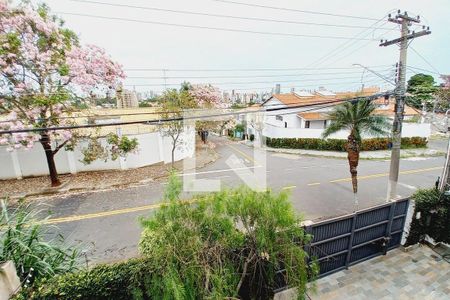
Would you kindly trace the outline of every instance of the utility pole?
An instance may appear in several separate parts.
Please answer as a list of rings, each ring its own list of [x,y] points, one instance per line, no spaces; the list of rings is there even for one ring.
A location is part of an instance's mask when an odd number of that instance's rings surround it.
[[[449,178],[450,170],[450,138],[449,141],[447,148],[447,151],[445,163],[441,178],[440,177],[439,185],[439,187],[438,185],[440,191],[444,192],[447,190],[448,190],[450,183],[450,176]]]
[[[386,40],[381,42],[380,46],[388,46],[396,44],[400,44],[400,55],[398,67],[398,72],[397,83],[395,91],[395,97],[396,101],[395,106],[395,113],[392,132],[392,146],[388,188],[387,201],[394,200],[397,196],[397,186],[399,171],[400,158],[401,136],[402,124],[405,104],[406,80],[406,65],[408,41],[418,37],[430,34],[431,32],[428,27],[422,27],[423,31],[410,33],[409,28],[413,23],[420,23],[420,19],[419,16],[415,17],[408,16],[407,12],[401,13],[399,10],[394,18],[389,15],[388,21],[401,25],[401,37],[399,38],[388,41]]]

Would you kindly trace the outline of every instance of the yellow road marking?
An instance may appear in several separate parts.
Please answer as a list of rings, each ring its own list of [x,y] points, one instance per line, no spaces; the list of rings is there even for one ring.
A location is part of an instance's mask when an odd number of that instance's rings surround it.
[[[40,224],[56,224],[77,221],[96,218],[111,216],[130,213],[148,210],[156,209],[168,203],[159,203],[157,204],[147,205],[130,208],[121,209],[81,215],[77,215],[65,217],[50,219],[45,220],[40,222]],[[442,169],[442,167],[433,167],[429,168],[410,170],[400,172],[400,174],[411,174]],[[388,173],[379,173],[381,174],[376,174],[358,177],[358,179],[367,179],[388,176]],[[331,183],[340,182],[351,181],[351,178],[343,178],[330,181]],[[184,202],[189,203],[193,203],[198,200],[194,199],[192,200],[184,200]],[[319,185],[322,183],[317,182],[308,184],[308,186]],[[291,189],[297,186],[287,186],[282,189]]]
[[[77,215],[65,217],[50,219],[45,220],[40,222],[40,224],[56,224],[76,221],[97,218],[111,216],[130,213],[148,210],[152,210],[158,208],[164,205],[169,203],[159,203],[157,204],[147,205],[143,206],[114,210],[101,212],[81,215]],[[193,203],[197,200],[184,200],[184,202],[189,203]]]
[[[281,189],[284,190],[296,188],[296,186],[294,185],[290,186],[286,186]]]
[[[226,145],[228,146],[241,155],[245,158],[254,163],[255,165],[256,163],[256,161],[251,157],[242,151],[233,146],[232,146],[229,144]]]
[[[403,171],[399,172],[399,174],[412,174],[429,171],[438,170],[443,168],[441,167],[431,167],[433,168],[428,168],[418,169]],[[384,177],[389,176],[389,173],[378,173],[380,174],[375,174],[363,176],[358,176],[358,180],[369,179],[373,178]],[[340,178],[342,179],[338,179],[330,181],[330,183],[342,182],[346,182],[351,181],[351,178]]]

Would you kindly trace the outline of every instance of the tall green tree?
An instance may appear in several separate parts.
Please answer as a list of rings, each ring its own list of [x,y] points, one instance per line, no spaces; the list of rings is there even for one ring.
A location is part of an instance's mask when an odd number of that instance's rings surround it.
[[[348,159],[352,181],[353,192],[354,194],[355,206],[358,206],[357,193],[358,189],[357,180],[357,169],[359,162],[360,149],[363,135],[378,136],[383,135],[387,135],[389,132],[390,123],[385,116],[373,114],[377,107],[372,101],[364,100],[358,100],[360,101],[346,102],[335,107],[329,116],[332,122],[323,132],[322,137],[326,138],[335,133],[342,130],[350,131],[349,133],[345,147],[348,154]]]
[[[407,92],[412,95],[407,97],[407,103],[413,107],[422,109],[424,107],[432,107],[432,103],[434,99],[434,95],[438,89],[435,85],[435,82],[433,76],[420,73],[413,76],[408,80],[407,88]]]

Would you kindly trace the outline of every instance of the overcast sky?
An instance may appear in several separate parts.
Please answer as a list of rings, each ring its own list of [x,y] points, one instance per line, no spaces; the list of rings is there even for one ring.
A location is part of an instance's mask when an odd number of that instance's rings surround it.
[[[398,26],[387,22],[387,14],[400,8],[414,14],[420,14],[423,25],[429,26],[433,34],[418,38],[412,42],[411,46],[433,66],[428,65],[410,47],[408,55],[408,65],[441,73],[450,73],[450,33],[450,4],[448,0],[403,0],[399,1],[383,0],[374,1],[348,0],[344,1],[326,0],[277,0],[231,0],[237,2],[302,10],[367,17],[375,20],[357,19],[248,6],[211,0],[126,0],[92,0],[98,2],[244,17],[271,19],[286,21],[322,23],[337,25],[364,26],[373,28],[341,28],[330,26],[319,26],[202,16],[125,7],[118,7],[67,0],[46,0],[47,5],[66,21],[67,26],[80,35],[82,43],[91,43],[105,48],[113,58],[123,65],[129,78],[124,82],[130,88],[134,85],[140,91],[161,90],[183,81],[212,83],[225,90],[254,91],[268,90],[279,82],[286,92],[291,88],[312,90],[322,86],[332,90],[350,90],[358,88],[363,83],[367,86],[381,84],[383,80],[367,72],[362,76],[361,68],[351,66],[355,63],[371,66],[384,75],[392,77],[392,66],[398,61],[398,46],[378,47],[379,41],[337,39],[274,35],[179,27],[156,24],[71,15],[62,13],[81,14],[155,22],[266,32],[285,33],[296,35],[310,35],[373,39],[391,39],[399,36]],[[178,69],[288,69],[306,67],[314,70],[209,71],[172,71]],[[136,68],[163,69],[168,71],[130,71]],[[319,60],[329,53],[326,60]],[[134,78],[130,77],[154,77],[158,78]],[[330,69],[343,67],[352,69]],[[420,27],[413,27],[418,32]],[[391,86],[383,84],[386,89]]]

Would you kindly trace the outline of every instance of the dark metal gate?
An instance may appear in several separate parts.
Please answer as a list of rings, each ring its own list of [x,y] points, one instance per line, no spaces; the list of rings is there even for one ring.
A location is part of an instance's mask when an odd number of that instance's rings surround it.
[[[305,227],[305,231],[313,236],[311,243],[305,246],[305,250],[309,255],[309,260],[314,259],[318,261],[320,269],[319,277],[323,277],[330,274],[341,270],[358,263],[386,253],[387,251],[400,246],[404,226],[409,204],[409,200],[405,199],[373,207],[340,217],[335,218],[322,221]],[[280,270],[276,286],[275,293],[288,288],[285,284],[283,279],[285,270]]]
[[[324,221],[305,227],[305,230],[313,236],[313,240],[306,248],[310,257],[318,260],[320,267],[320,278],[334,272],[347,268],[352,265],[385,253],[390,250],[399,246],[400,244],[409,203],[409,199],[405,199],[359,211],[349,215]]]

